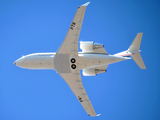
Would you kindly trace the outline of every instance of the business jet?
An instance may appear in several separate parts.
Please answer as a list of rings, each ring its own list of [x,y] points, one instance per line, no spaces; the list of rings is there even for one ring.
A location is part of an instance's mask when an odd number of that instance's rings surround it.
[[[63,42],[56,53],[35,53],[24,56],[23,56],[14,62],[15,65],[26,69],[52,69],[56,71],[66,82],[70,88],[89,116],[99,116],[100,114],[97,115],[93,107],[83,86],[81,78],[80,70],[82,70],[83,75],[86,76],[94,76],[98,74],[106,72],[106,70],[109,64],[115,63],[120,61],[127,60],[132,58],[137,64],[141,69],[146,69],[140,54],[141,51],[139,49],[143,33],[138,33],[137,35],[128,49],[122,52],[115,54],[111,55],[107,53],[107,52],[104,48],[104,44],[99,44],[92,41],[82,41],[80,42],[80,46],[81,52],[78,52],[78,41],[82,24],[85,12],[87,5],[91,2],[88,2],[78,7],[77,11],[70,26],[66,36]]]

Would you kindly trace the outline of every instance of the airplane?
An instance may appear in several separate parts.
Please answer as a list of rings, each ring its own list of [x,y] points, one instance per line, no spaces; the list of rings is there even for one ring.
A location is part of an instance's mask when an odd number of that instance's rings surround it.
[[[137,64],[141,69],[146,69],[146,68],[140,54],[141,51],[139,50],[143,33],[138,33],[132,43],[128,49],[122,52],[115,54],[111,55],[107,53],[107,52],[104,48],[103,44],[96,43],[92,41],[82,41],[80,42],[80,46],[81,52],[78,52],[78,41],[82,24],[86,8],[90,2],[88,2],[78,7],[77,11],[70,26],[66,36],[63,42],[59,48],[57,52],[45,53],[35,53],[24,56],[23,56],[14,62],[15,65],[26,69],[51,69],[56,71],[63,78],[70,88],[89,116],[99,116],[100,114],[97,115],[92,105],[84,88],[82,83],[80,70],[82,70],[82,74],[85,76],[94,76],[100,73],[102,73],[106,72],[106,70],[109,64],[115,63],[120,61],[127,60],[132,58]]]

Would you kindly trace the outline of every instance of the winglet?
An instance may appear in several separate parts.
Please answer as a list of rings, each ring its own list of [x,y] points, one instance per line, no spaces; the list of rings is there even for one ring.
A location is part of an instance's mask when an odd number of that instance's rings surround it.
[[[80,6],[89,6],[87,5],[91,2],[88,2],[82,5]]]

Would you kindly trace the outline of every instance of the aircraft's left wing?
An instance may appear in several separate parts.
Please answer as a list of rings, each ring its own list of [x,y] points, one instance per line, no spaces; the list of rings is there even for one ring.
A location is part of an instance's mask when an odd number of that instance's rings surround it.
[[[70,66],[70,58],[73,57],[71,58],[76,58],[78,55],[78,41],[81,28],[85,12],[86,8],[86,6],[91,2],[88,2],[82,5],[83,6],[78,7],[78,9],[71,24],[66,36],[63,42],[60,47],[56,53],[54,61],[54,66],[57,72],[60,73],[71,73]]]
[[[81,104],[89,116],[99,116],[97,115],[96,114],[90,101],[83,86],[81,78],[80,72],[79,70],[75,70],[70,73],[64,74],[65,73],[60,74],[63,79],[64,79],[71,89]]]
[[[71,56],[74,57],[78,56],[78,41],[79,37],[82,24],[86,8],[86,6],[91,2],[88,2],[82,5],[83,6],[78,7],[78,9],[71,24],[66,36],[63,42],[57,52],[57,54],[70,54],[70,58]]]

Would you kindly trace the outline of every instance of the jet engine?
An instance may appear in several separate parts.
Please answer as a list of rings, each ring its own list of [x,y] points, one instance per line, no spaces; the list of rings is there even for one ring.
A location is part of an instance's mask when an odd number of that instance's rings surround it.
[[[85,68],[87,69],[83,69],[83,75],[86,76],[94,76],[100,73],[103,73],[107,71],[105,69],[101,69],[89,68]]]
[[[80,41],[80,49],[81,49],[83,53],[88,53],[93,52],[97,49],[102,48],[105,46],[103,44],[95,43],[92,41]]]

